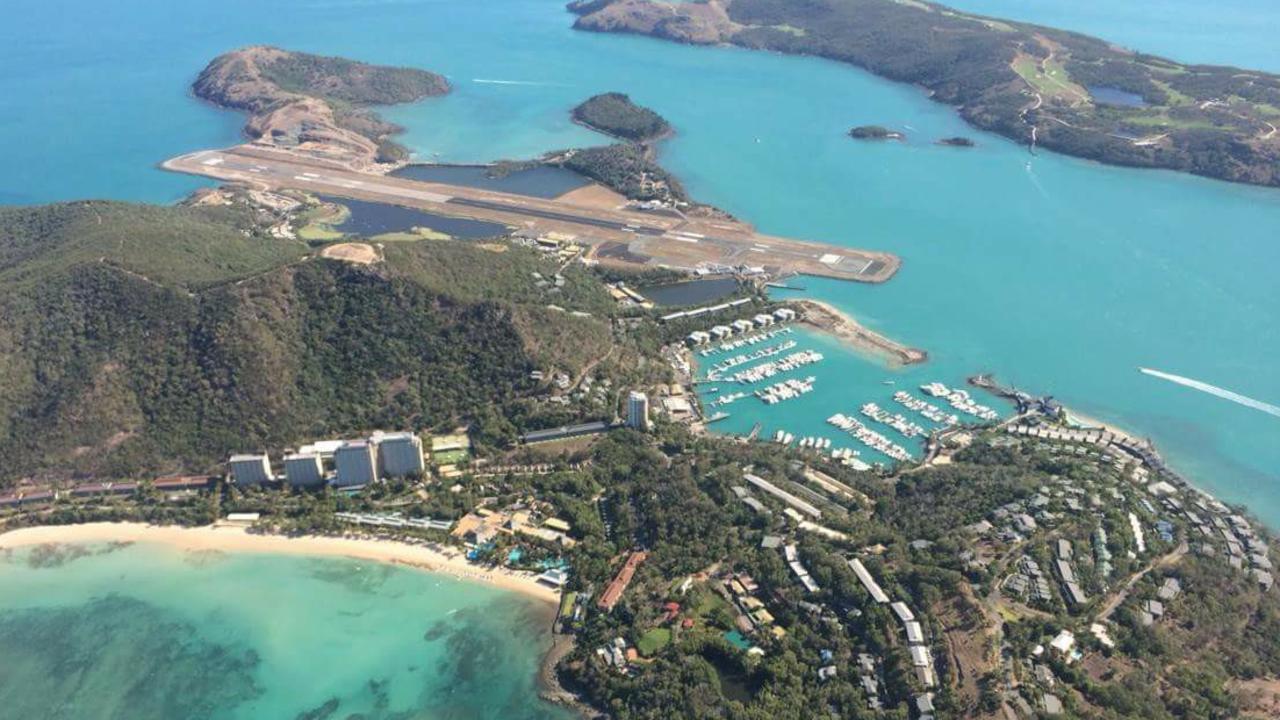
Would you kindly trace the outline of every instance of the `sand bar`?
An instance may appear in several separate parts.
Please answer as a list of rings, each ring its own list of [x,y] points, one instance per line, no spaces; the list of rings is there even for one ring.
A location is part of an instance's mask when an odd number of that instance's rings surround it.
[[[787,303],[801,310],[803,322],[843,340],[860,351],[889,358],[893,362],[904,365],[921,363],[927,361],[928,355],[924,350],[904,345],[867,328],[828,302],[807,299],[788,299]]]
[[[552,604],[559,604],[560,591],[537,582],[533,573],[505,569],[480,567],[469,563],[460,551],[442,550],[427,546],[366,536],[289,536],[252,533],[242,526],[216,525],[192,528],[176,526],[156,526],[139,523],[103,523],[73,525],[41,526],[18,529],[0,534],[0,549],[55,543],[133,542],[163,544],[187,551],[216,551],[342,557],[401,565],[449,575],[461,580],[482,582]]]

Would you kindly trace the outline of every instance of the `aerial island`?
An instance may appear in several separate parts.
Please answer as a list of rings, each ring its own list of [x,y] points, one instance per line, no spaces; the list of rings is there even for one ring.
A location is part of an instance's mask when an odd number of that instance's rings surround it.
[[[450,92],[449,82],[442,76],[420,69],[381,66],[264,46],[239,49],[217,57],[201,72],[193,85],[194,95],[220,107],[244,111],[250,115],[244,131],[249,137],[298,152],[312,152],[319,158],[339,162],[358,170],[376,163],[400,163],[409,157],[405,148],[389,138],[403,129],[380,118],[370,107],[412,102]]]
[[[892,130],[883,126],[875,125],[865,125],[852,128],[848,133],[851,138],[862,140],[905,140],[906,137],[904,133]]]
[[[821,0],[799,3],[782,0],[700,0],[675,4],[658,0],[574,0],[568,8],[579,15],[574,27],[588,31],[636,33],[690,44],[731,44],[747,48],[823,57],[852,64],[889,79],[921,85],[936,101],[955,106],[968,123],[1029,145],[1115,165],[1171,169],[1235,182],[1280,186],[1280,75],[1224,66],[1194,65],[1126,50],[1091,36],[1035,25],[968,14],[933,2],[892,0]]]
[[[650,109],[636,104],[625,93],[611,92],[591,97],[573,109],[572,116],[575,121],[600,132],[631,142],[652,142],[668,135],[674,130],[662,116]]]
[[[198,95],[250,113],[248,144],[190,153],[167,167],[225,180],[172,207],[93,200],[0,210],[0,552],[35,564],[77,551],[65,543],[155,541],[191,548],[326,554],[407,564],[515,589],[545,604],[555,639],[540,676],[542,694],[594,718],[1203,718],[1276,716],[1280,669],[1280,596],[1272,586],[1276,541],[1262,523],[1202,492],[1167,466],[1153,445],[1120,429],[1074,419],[1060,404],[975,376],[965,389],[934,382],[894,389],[892,412],[869,403],[826,417],[823,436],[718,436],[708,429],[740,402],[775,404],[827,386],[777,375],[825,360],[809,333],[821,330],[885,359],[886,368],[927,363],[928,354],[865,329],[830,305],[772,297],[768,283],[809,270],[845,279],[891,278],[895,257],[762,235],[738,221],[689,215],[669,196],[644,201],[642,187],[593,205],[389,176],[401,154],[379,149],[392,132],[368,107],[446,92],[440,76],[254,47],[215,60],[197,82]],[[344,202],[366,202],[495,221],[494,235],[465,241],[411,234],[372,237],[304,232]],[[651,144],[670,131],[658,115],[614,94],[579,105],[577,119],[623,139],[599,156],[654,164]],[[715,41],[746,3],[670,6],[665,33]],[[727,281],[728,293],[712,302],[658,307],[643,296],[650,287],[712,275]],[[346,717],[337,698],[298,717]],[[617,18],[618,4],[597,0],[585,18]],[[707,12],[728,25],[694,23]],[[900,7],[942,15],[934,5]]]

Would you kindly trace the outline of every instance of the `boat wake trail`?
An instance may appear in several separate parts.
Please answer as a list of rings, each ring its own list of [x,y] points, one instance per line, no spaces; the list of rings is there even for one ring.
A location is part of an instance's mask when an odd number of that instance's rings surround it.
[[[1049,196],[1039,181],[1033,170],[1031,161],[1027,161],[1025,167],[1026,173],[1037,192],[1046,199],[1049,199]]]
[[[521,86],[552,87],[565,87],[563,83],[558,83],[538,81],[491,79],[473,78],[472,82],[480,84],[510,85]]]
[[[1280,407],[1258,400],[1200,381],[1151,369],[1139,367],[1142,373],[1201,391],[1280,418]]]

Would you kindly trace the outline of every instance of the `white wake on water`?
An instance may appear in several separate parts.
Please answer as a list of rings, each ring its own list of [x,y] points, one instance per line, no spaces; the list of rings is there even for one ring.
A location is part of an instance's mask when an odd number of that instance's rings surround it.
[[[517,80],[493,79],[473,78],[472,82],[480,84],[510,85],[523,86],[550,87],[565,87],[563,83],[558,83],[539,81]]]
[[[1273,405],[1244,395],[1197,380],[1146,368],[1138,367],[1142,373],[1201,391],[1275,416],[1280,418],[1280,406]]]

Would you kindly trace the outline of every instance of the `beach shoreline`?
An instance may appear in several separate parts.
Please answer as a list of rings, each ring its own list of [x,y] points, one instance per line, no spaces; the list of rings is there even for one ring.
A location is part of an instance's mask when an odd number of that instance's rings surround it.
[[[421,545],[363,535],[331,536],[308,535],[298,536],[251,532],[244,526],[220,524],[199,527],[161,526],[130,522],[120,523],[96,522],[83,524],[31,526],[0,533],[0,550],[54,543],[136,542],[161,544],[185,551],[217,551],[352,558],[408,567],[424,571],[448,575],[463,581],[480,582],[536,600],[558,608],[560,591],[538,583],[532,573],[498,568],[481,568],[470,564],[460,552],[452,553]]]
[[[909,365],[922,363],[928,360],[928,351],[904,345],[867,328],[833,305],[823,301],[805,298],[786,300],[787,304],[796,308],[800,312],[802,322],[847,343],[856,350],[888,359],[900,365]]]

